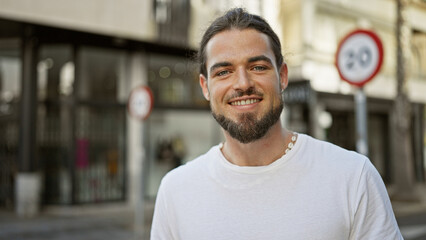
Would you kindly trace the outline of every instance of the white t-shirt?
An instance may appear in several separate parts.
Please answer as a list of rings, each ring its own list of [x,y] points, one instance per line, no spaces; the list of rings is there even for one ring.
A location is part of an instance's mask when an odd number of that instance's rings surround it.
[[[163,179],[157,197],[151,233],[151,240],[203,240],[207,239],[216,240],[284,240],[341,240],[350,239],[393,240],[402,238],[393,213],[390,201],[381,177],[371,163],[366,157],[325,142],[314,139],[299,133],[297,142],[291,151],[269,165],[257,167],[241,167],[228,162],[221,152],[221,144],[213,147],[205,154],[190,162],[170,172]]]

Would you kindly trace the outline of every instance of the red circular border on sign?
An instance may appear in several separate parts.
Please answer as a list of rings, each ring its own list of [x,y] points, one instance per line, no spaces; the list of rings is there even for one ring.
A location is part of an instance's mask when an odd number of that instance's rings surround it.
[[[153,94],[151,90],[148,86],[141,86],[134,88],[131,92],[128,99],[127,106],[128,113],[133,117],[134,117],[140,120],[144,120],[148,118],[152,110],[154,101]],[[146,116],[142,117],[135,115],[131,110],[130,106],[130,102],[133,96],[137,91],[141,91],[141,90],[147,92],[150,98],[150,106]]]
[[[355,86],[361,87],[371,80],[379,71],[382,65],[383,61],[383,46],[381,41],[377,34],[369,30],[358,29],[351,32],[344,37],[340,42],[337,49],[335,57],[335,64],[341,79],[347,82],[352,85],[357,85]],[[338,65],[338,56],[345,41],[351,37],[357,34],[364,34],[369,36],[375,42],[378,49],[378,51],[379,57],[377,66],[373,73],[368,77],[364,80],[360,82],[352,82],[344,77],[342,74],[340,69]]]

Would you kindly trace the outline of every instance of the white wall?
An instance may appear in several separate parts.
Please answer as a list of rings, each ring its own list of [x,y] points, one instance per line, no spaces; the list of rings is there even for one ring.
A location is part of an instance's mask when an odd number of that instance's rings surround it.
[[[265,18],[278,34],[281,30],[280,23],[278,17],[279,13],[278,8],[280,0],[191,0],[191,24],[190,29],[189,44],[192,48],[197,49],[203,33],[214,19],[230,9],[237,7],[243,7],[251,13],[259,15]]]
[[[152,14],[152,1],[140,0],[88,0],[35,0],[0,0],[0,17],[16,20],[75,30],[86,31],[101,34],[105,34],[125,38],[140,40],[153,39],[156,35],[155,26]]]

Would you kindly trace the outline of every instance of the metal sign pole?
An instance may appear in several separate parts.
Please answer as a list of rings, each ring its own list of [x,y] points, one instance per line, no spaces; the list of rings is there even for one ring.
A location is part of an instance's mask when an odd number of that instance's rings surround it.
[[[366,156],[368,156],[369,152],[368,145],[368,137],[367,128],[368,124],[367,120],[366,97],[365,93],[363,89],[364,88],[358,88],[358,89],[355,96],[355,109],[356,131],[357,134],[356,139],[356,151]]]
[[[144,238],[144,237],[147,233],[148,229],[145,229],[146,224],[145,223],[145,204],[144,200],[145,186],[145,177],[144,173],[146,172],[145,169],[145,150],[141,155],[141,169],[139,178],[140,180],[140,194],[138,194],[138,198],[136,202],[135,219],[135,235],[136,233],[135,240],[145,239]],[[142,135],[143,137],[143,132],[144,130],[142,126],[142,128]],[[144,146],[142,146],[142,149],[144,149]],[[143,140],[142,143],[143,145]]]
[[[367,120],[366,97],[362,87],[368,82],[372,80],[374,76],[378,73],[382,65],[383,59],[383,46],[381,41],[377,34],[369,30],[358,29],[346,35],[340,43],[336,52],[336,66],[342,80],[358,87],[355,97],[355,105],[356,137],[356,151],[368,157],[369,151],[368,149]]]
[[[139,177],[138,181],[140,185],[139,188],[139,193],[137,197],[135,207],[136,207],[134,220],[135,224],[135,239],[143,239],[149,230],[150,229],[145,229],[145,213],[144,215],[145,207],[144,195],[145,191],[145,184],[146,162],[146,153],[144,148],[145,144],[144,142],[145,138],[144,134],[146,133],[145,124],[141,123],[141,139],[140,143],[141,151],[141,155],[137,157],[141,157],[140,166]],[[142,85],[133,89],[130,94],[128,102],[128,111],[131,116],[138,120],[142,122],[147,119],[150,114],[152,110],[153,104],[153,95],[151,89],[147,86]]]

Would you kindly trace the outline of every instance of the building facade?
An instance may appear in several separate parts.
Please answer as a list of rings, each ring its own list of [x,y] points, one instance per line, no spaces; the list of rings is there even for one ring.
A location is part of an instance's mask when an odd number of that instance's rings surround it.
[[[70,205],[105,202],[123,202],[134,203],[141,194],[142,184],[149,186],[154,183],[141,173],[162,172],[156,169],[156,161],[149,161],[148,156],[164,158],[161,148],[162,141],[166,142],[179,135],[180,130],[171,135],[172,128],[163,134],[161,125],[181,118],[187,123],[204,124],[205,116],[209,116],[207,104],[195,87],[194,65],[189,57],[195,53],[189,39],[190,22],[193,7],[189,1],[129,1],[117,3],[113,1],[78,2],[60,1],[43,1],[36,3],[28,1],[2,1],[0,13],[0,133],[1,137],[0,148],[1,167],[0,192],[0,204],[2,208],[15,208],[18,204],[20,175],[23,180],[34,177],[39,190],[38,198],[40,205]],[[131,90],[140,85],[149,85],[155,94],[154,120],[140,122],[127,116],[127,100]],[[208,129],[205,137],[209,140],[214,132]],[[182,137],[192,139],[185,131]],[[184,154],[196,154],[189,150]]]

